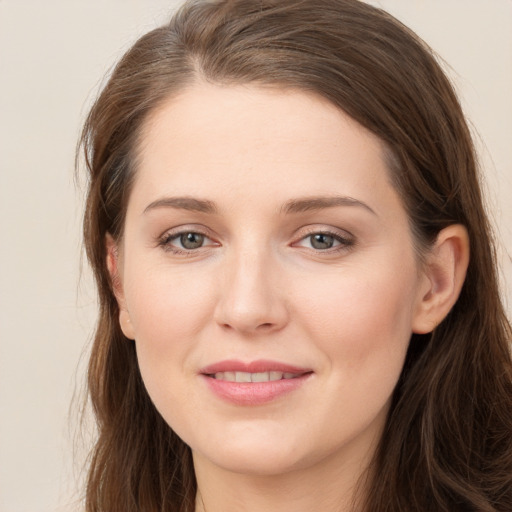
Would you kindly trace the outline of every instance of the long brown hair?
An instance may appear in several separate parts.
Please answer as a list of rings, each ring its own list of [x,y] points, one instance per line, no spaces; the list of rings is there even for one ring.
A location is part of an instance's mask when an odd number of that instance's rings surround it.
[[[118,310],[106,266],[105,236],[108,232],[117,239],[122,236],[125,211],[137,162],[137,144],[145,119],[165,100],[200,79],[219,84],[253,84],[310,91],[327,99],[380,138],[386,145],[392,179],[406,207],[419,253],[425,251],[443,227],[461,222],[469,232],[471,260],[460,298],[445,320],[429,335],[412,335],[406,362],[394,396],[384,434],[374,460],[365,510],[369,512],[512,511],[512,368],[509,343],[510,329],[499,295],[494,246],[481,195],[475,154],[468,127],[453,89],[426,44],[389,14],[356,0],[200,0],[186,3],[167,24],[141,37],[120,61],[87,118],[81,140],[90,179],[84,225],[85,247],[97,281],[100,311],[88,376],[90,396],[98,424],[99,435],[90,464],[86,502],[87,512],[192,512],[196,489],[190,450],[156,412],[141,380],[133,343],[124,338],[118,323]]]

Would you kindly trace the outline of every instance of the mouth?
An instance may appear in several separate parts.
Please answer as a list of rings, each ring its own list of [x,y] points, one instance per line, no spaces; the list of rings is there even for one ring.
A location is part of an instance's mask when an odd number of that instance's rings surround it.
[[[250,363],[246,363],[238,361],[225,361],[206,367],[199,373],[206,381],[210,390],[218,397],[235,405],[258,405],[265,404],[300,388],[314,372],[310,369],[297,367],[273,361],[257,361]]]
[[[296,373],[275,371],[259,372],[252,373],[248,372],[239,372],[227,371],[225,372],[219,372],[207,375],[207,376],[221,381],[242,383],[267,382],[272,382],[297,378],[303,375],[302,373]]]

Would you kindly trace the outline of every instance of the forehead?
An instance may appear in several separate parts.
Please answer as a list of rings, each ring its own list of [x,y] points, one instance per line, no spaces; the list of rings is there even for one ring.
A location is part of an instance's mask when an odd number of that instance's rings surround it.
[[[315,95],[295,90],[271,89],[252,86],[232,86],[224,87],[206,84],[197,84],[165,102],[153,112],[144,126],[138,153],[138,163],[135,184],[147,196],[168,194],[230,196],[261,192],[268,202],[272,197],[283,201],[294,195],[336,193],[366,195],[370,189],[382,192],[389,187],[389,171],[386,162],[384,145],[379,139],[331,103]]]

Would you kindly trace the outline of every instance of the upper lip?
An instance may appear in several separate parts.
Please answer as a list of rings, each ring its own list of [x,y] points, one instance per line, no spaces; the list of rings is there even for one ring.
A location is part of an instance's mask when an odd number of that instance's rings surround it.
[[[308,368],[300,367],[277,361],[267,360],[257,360],[249,362],[245,362],[237,360],[223,360],[225,361],[216,362],[201,369],[199,373],[206,375],[211,375],[223,372],[238,372],[257,373],[274,371],[286,373],[303,374],[311,372],[312,370]]]

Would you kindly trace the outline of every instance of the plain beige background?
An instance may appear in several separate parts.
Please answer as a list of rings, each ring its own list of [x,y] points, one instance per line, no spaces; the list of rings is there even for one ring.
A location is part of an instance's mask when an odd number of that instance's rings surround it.
[[[178,1],[167,0],[0,0],[0,401],[0,512],[56,512],[79,510],[77,489],[84,452],[80,444],[74,456],[73,439],[77,421],[76,406],[68,410],[75,390],[79,395],[84,376],[84,359],[94,324],[95,296],[87,269],[80,274],[80,223],[82,196],[73,183],[74,148],[81,123],[106,71],[137,36],[166,20]],[[478,132],[477,141],[488,182],[488,198],[500,232],[506,301],[512,296],[512,267],[509,256],[512,242],[512,0],[375,0],[370,3],[381,5],[418,32],[446,60],[470,120]]]

